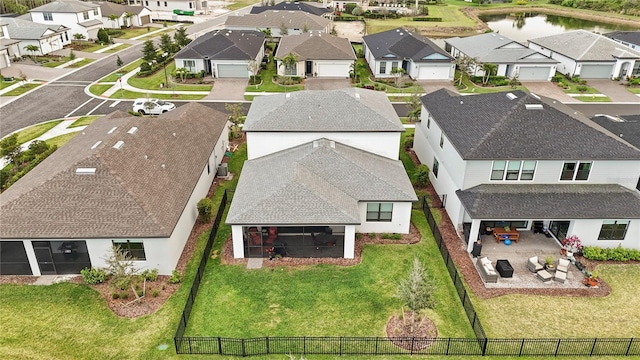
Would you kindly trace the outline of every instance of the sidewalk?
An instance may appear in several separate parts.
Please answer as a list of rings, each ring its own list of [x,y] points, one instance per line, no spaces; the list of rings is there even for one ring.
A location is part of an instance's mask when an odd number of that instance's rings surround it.
[[[100,96],[102,98],[108,98],[114,94],[121,89],[144,94],[174,94],[197,95],[209,95],[210,91],[187,91],[165,90],[156,90],[142,89],[134,87],[128,84],[128,79],[136,75],[140,70],[140,68],[137,68],[132,71],[122,76],[118,82],[112,83],[102,83],[96,82],[90,85],[108,84],[112,84],[114,85]],[[92,96],[96,96],[86,91],[85,92]]]
[[[10,86],[1,90],[0,91],[0,96],[13,90],[25,84],[34,83],[40,84],[44,84],[47,83],[43,81],[31,80],[27,80],[25,81],[18,81],[17,83]]]

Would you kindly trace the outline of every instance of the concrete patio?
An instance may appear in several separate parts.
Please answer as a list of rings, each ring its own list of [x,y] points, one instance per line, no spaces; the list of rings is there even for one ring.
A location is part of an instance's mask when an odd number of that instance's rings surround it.
[[[513,277],[509,278],[498,277],[498,283],[485,283],[486,288],[584,288],[582,282],[584,275],[579,271],[575,265],[571,264],[567,277],[566,282],[562,283],[552,280],[544,282],[538,278],[535,273],[531,272],[527,269],[527,259],[533,256],[538,256],[540,262],[544,262],[545,257],[554,256],[554,263],[557,264],[557,260],[563,256],[560,253],[561,245],[553,238],[548,238],[542,234],[535,234],[531,231],[521,231],[519,241],[506,245],[502,241],[497,243],[493,235],[482,235],[482,246],[481,257],[487,256],[495,268],[497,260],[505,259],[509,261],[514,270]],[[478,259],[471,259],[475,263]]]

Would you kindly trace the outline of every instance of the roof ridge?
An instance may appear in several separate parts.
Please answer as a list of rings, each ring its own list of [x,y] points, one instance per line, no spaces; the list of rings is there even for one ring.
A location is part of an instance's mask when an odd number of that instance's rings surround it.
[[[590,45],[585,49],[583,53],[582,53],[576,58],[579,59],[580,59],[587,54],[596,43],[600,40],[599,37],[595,37],[597,38],[594,38]]]
[[[520,106],[523,101],[527,96],[518,98],[517,102],[507,111],[504,114],[500,119],[498,119],[488,132],[482,136],[475,146],[473,146],[469,149],[469,153],[472,153],[482,145],[496,132],[503,127],[509,118],[512,113],[514,113],[515,109]]]

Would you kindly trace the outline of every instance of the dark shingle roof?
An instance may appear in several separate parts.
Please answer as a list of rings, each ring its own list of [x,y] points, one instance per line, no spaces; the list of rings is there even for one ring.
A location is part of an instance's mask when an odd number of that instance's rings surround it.
[[[388,55],[394,55],[396,59],[411,59],[416,62],[433,61],[442,61],[447,59],[452,60],[453,58],[446,52],[430,40],[403,28],[400,28],[365,36],[364,35],[363,41],[376,59],[394,59]]]
[[[95,8],[99,8],[101,5],[88,2],[75,0],[58,0],[43,5],[30,10],[28,12],[41,12],[64,13],[78,13],[86,11],[90,11]]]
[[[309,32],[297,35],[293,35],[282,37],[275,55],[276,58],[282,58],[291,53],[298,55],[298,61],[309,60],[356,60],[356,56],[352,46],[348,39],[326,34]]]
[[[290,224],[360,224],[360,217],[358,211],[358,201],[387,201],[412,202],[418,200],[401,162],[377,155],[336,142],[325,139],[320,139],[305,144],[254,159],[245,162],[226,221],[230,224],[267,224],[271,225]]]
[[[612,39],[621,40],[632,44],[639,45],[640,47],[640,31],[614,31],[616,32],[607,33],[603,35],[605,36]]]
[[[611,117],[603,116],[597,116],[592,119],[594,122],[608,130],[616,136],[640,149],[640,115],[633,116],[622,116],[612,119]]]
[[[219,60],[248,60],[255,59],[262,48],[265,38],[265,34],[259,31],[241,30],[219,30],[210,32],[195,39],[174,56],[178,59],[204,59],[207,55],[210,59]]]
[[[466,190],[457,190],[456,194],[471,217],[475,219],[585,219],[635,219],[640,218],[640,193],[616,184],[512,184],[482,184]]]
[[[271,6],[255,6],[251,8],[250,14],[258,14],[270,10],[293,11],[301,11],[305,12],[310,13],[317,16],[323,16],[323,15],[331,12],[331,10],[327,8],[324,8],[307,3],[303,2],[281,2]]]
[[[98,119],[0,195],[0,238],[76,238],[167,237],[171,235],[206,165],[216,143],[226,127],[227,115],[197,103],[190,103],[154,119],[133,117],[121,112]],[[76,175],[76,168],[96,168],[95,175]],[[119,140],[124,142],[120,149],[112,148]],[[135,126],[137,131],[128,133]]]
[[[442,89],[426,95],[421,98],[422,103],[463,159],[563,159],[581,159],[586,160],[609,159],[640,159],[640,151],[624,142],[599,130],[589,119],[578,113],[570,113],[554,100],[548,100],[520,91],[511,92],[518,98],[511,99],[504,93],[482,94],[464,97]],[[543,109],[527,109],[526,104],[538,104]]]

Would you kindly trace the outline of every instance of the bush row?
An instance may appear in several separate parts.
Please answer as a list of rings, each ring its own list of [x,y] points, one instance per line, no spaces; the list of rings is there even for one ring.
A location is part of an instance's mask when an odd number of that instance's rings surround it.
[[[628,261],[633,260],[640,261],[640,250],[623,248],[620,246],[613,248],[601,248],[597,246],[585,246],[582,250],[583,256],[588,259],[604,261],[608,260],[619,261]]]
[[[442,22],[442,18],[436,17],[415,17],[411,20],[415,21],[419,21],[434,22]]]
[[[362,21],[364,17],[360,16],[352,16],[348,17],[342,16],[337,16],[332,20],[337,21],[343,21],[347,22],[352,21]]]
[[[11,175],[10,170],[2,169],[0,176],[1,188],[4,190],[8,188],[36,166],[50,155],[57,150],[57,145],[51,146],[45,151],[28,160],[28,165],[16,172],[15,174]]]
[[[509,79],[504,76],[490,76],[488,82],[490,84],[494,86],[504,86],[509,85]],[[474,83],[481,84],[483,81],[483,77],[481,76],[472,76],[470,80]]]

